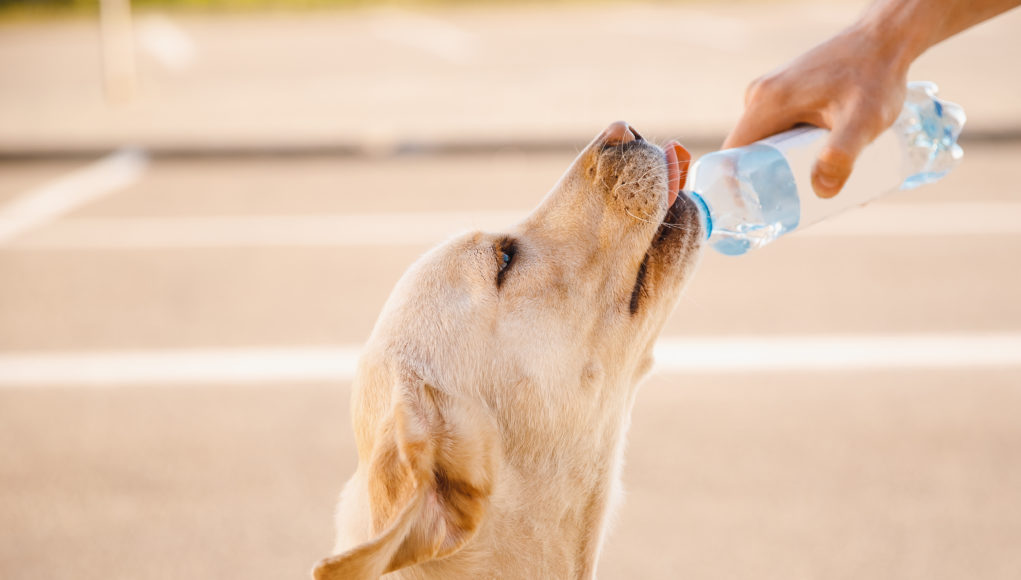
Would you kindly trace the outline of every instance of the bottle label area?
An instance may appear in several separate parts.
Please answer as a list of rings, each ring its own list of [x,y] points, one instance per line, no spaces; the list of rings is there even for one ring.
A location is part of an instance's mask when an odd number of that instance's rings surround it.
[[[829,130],[807,126],[794,129],[760,142],[775,147],[788,159],[795,180],[801,205],[800,228],[814,224],[829,216],[851,207],[863,205],[885,193],[898,188],[903,180],[904,170],[903,148],[897,135],[889,131],[885,132],[862,152],[855,164],[855,169],[839,194],[835,198],[823,199],[815,195],[811,182],[811,171],[816,158],[826,143]]]

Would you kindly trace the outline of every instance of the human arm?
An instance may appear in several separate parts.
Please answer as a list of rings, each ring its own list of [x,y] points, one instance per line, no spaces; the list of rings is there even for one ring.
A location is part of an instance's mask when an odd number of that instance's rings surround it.
[[[930,47],[968,28],[1021,4],[1021,0],[876,0],[857,22],[784,66],[752,82],[747,91],[745,112],[724,143],[725,148],[742,146],[790,128],[801,122],[831,129],[829,137],[813,167],[812,183],[817,195],[828,198],[837,194],[847,179],[860,152],[898,118],[905,97],[908,70],[912,62]]]

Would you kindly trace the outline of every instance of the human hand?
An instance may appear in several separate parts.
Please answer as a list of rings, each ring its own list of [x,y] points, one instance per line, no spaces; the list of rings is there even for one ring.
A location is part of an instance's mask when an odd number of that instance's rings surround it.
[[[803,123],[830,129],[830,134],[812,169],[812,185],[818,197],[829,198],[835,196],[846,182],[861,151],[896,120],[902,108],[906,92],[907,70],[912,58],[901,45],[883,41],[890,36],[876,34],[866,25],[858,24],[837,35],[782,67],[752,82],[745,95],[745,112],[724,143],[724,148],[743,146]]]

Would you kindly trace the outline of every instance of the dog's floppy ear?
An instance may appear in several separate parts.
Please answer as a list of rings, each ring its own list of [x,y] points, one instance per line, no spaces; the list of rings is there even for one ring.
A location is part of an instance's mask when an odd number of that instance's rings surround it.
[[[374,538],[343,553],[320,561],[313,571],[316,580],[375,579],[388,572],[452,554],[462,547],[478,530],[488,505],[498,463],[496,428],[489,415],[477,405],[441,392],[420,380],[397,385],[393,394],[391,411],[379,426],[368,471],[368,488],[372,513]]]

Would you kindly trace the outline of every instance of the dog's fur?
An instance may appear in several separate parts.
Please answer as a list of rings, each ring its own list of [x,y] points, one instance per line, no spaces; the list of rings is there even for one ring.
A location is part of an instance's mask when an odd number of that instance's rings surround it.
[[[316,565],[316,580],[376,578],[385,573],[403,579],[592,578],[619,489],[623,448],[638,380],[652,367],[652,345],[700,256],[704,227],[692,202],[683,194],[668,208],[668,174],[663,150],[641,139],[613,146],[600,135],[580,155],[539,207],[526,220],[502,234],[474,233],[455,238],[423,256],[400,280],[383,310],[358,367],[351,404],[360,465],[340,496],[336,553]],[[516,249],[507,269],[500,271],[510,245]]]

